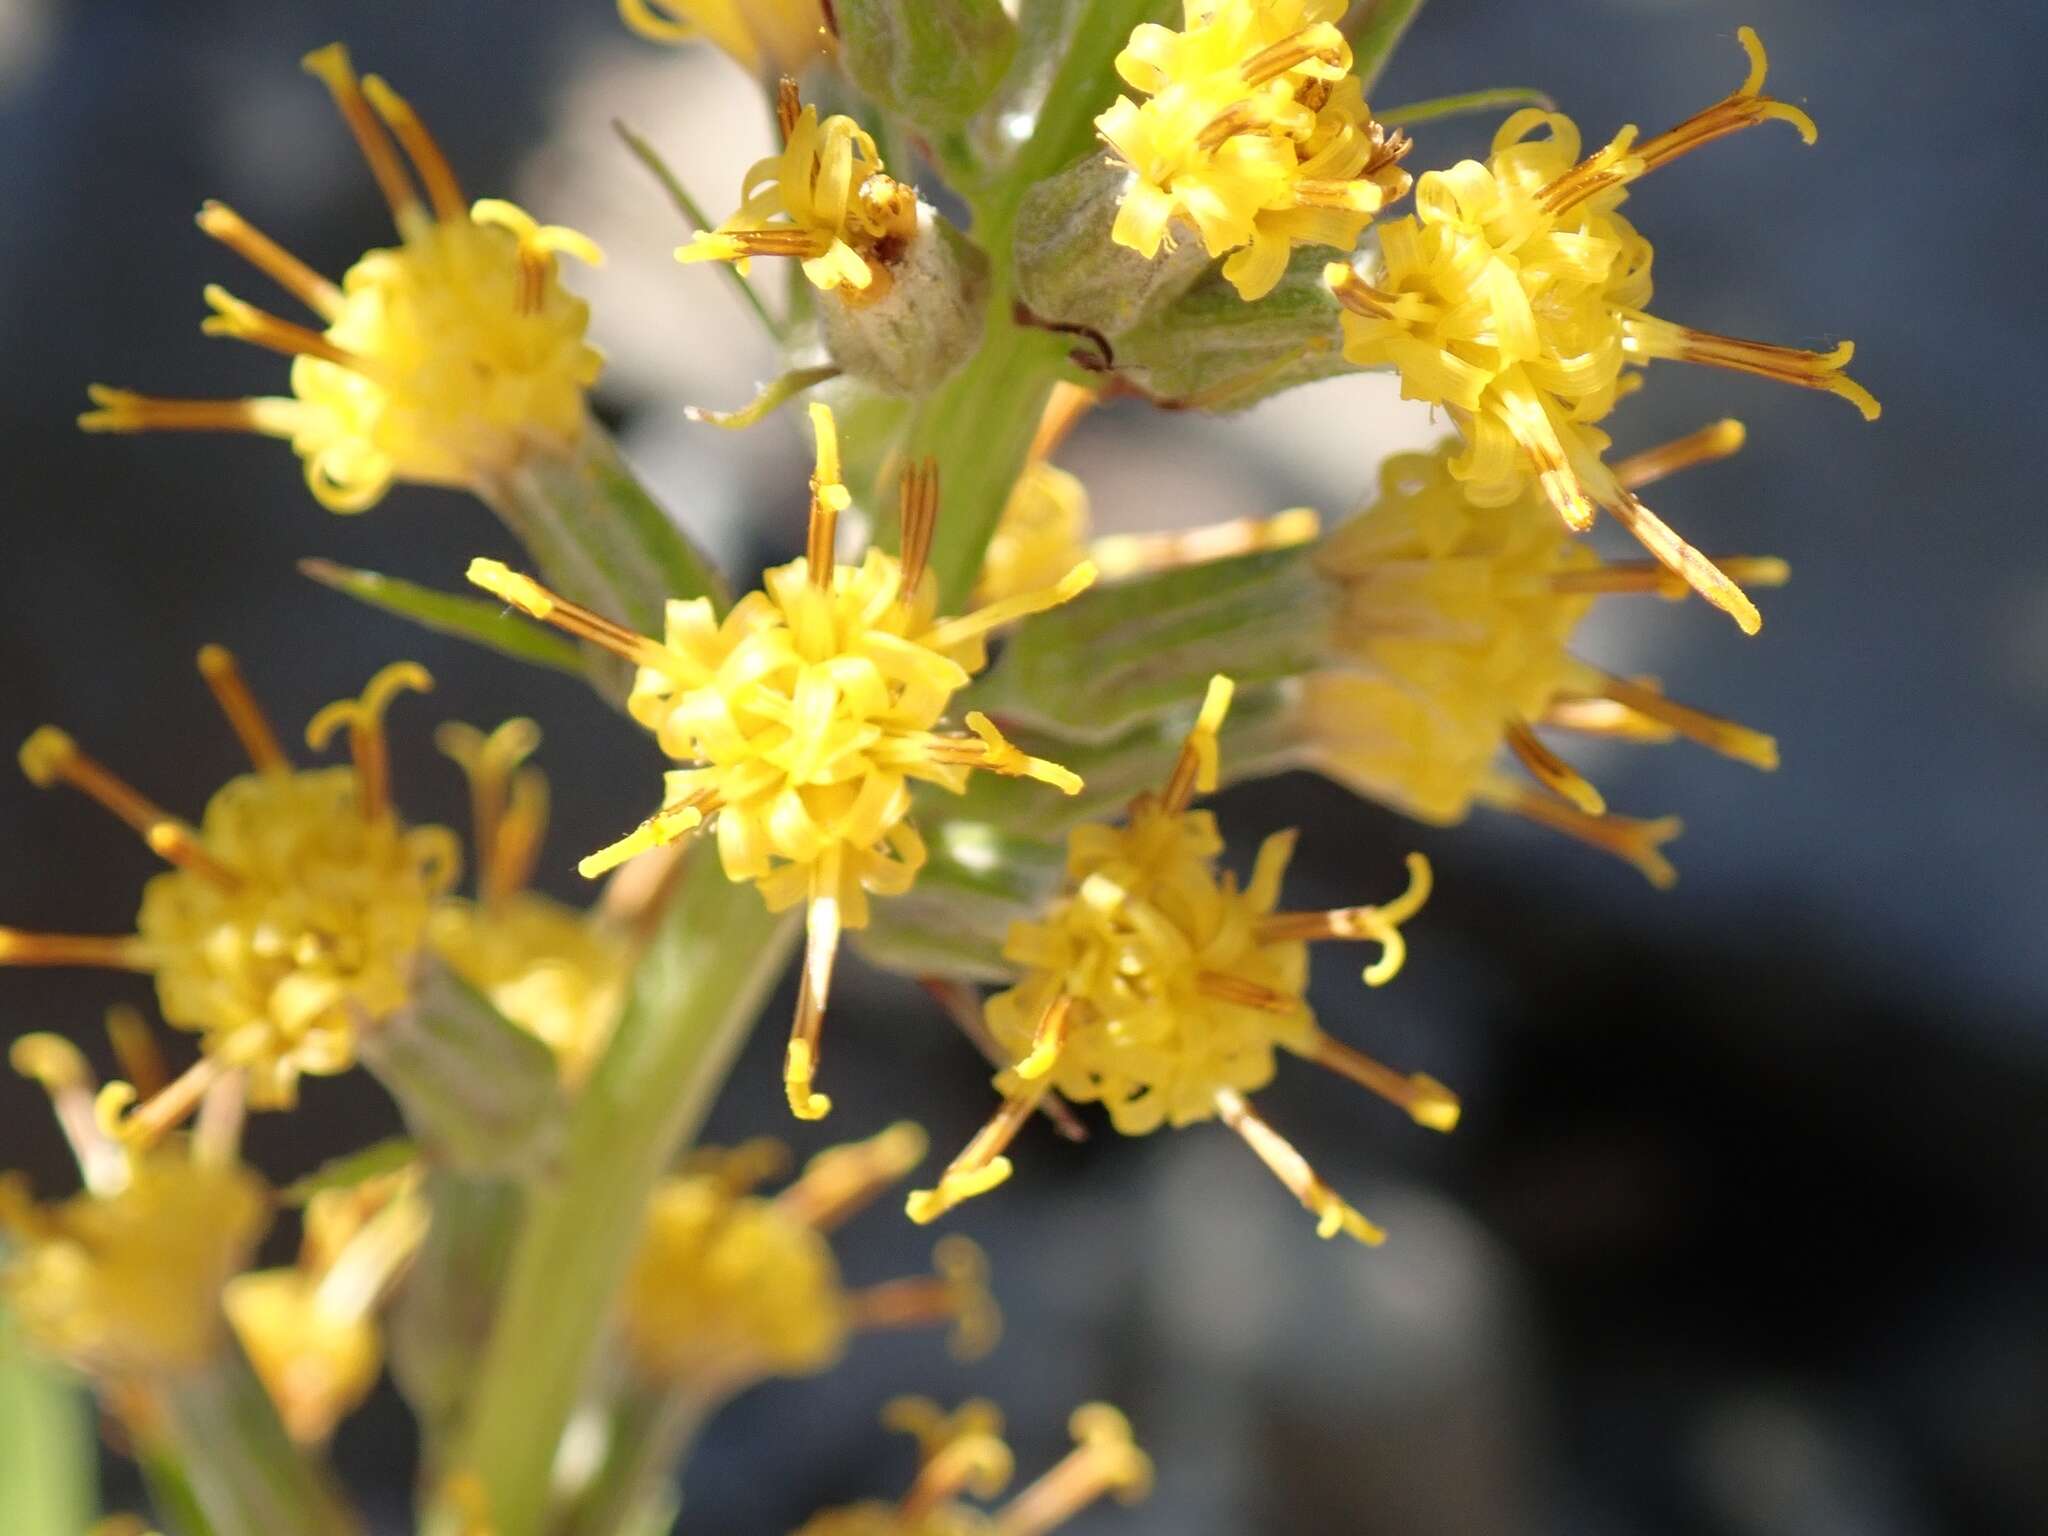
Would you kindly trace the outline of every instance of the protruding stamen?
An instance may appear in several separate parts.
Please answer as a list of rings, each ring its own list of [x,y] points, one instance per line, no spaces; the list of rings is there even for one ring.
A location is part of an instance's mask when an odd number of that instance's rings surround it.
[[[1035,1024],[1030,1051],[1012,1068],[1018,1077],[1027,1081],[1043,1079],[1054,1068],[1065,1045],[1072,1013],[1071,999],[1062,991],[1042,1010]]]
[[[812,403],[808,409],[816,440],[815,468],[811,478],[811,499],[807,549],[807,571],[813,588],[829,591],[836,566],[836,534],[838,514],[850,506],[850,494],[843,483],[836,424],[832,411],[822,403]]]
[[[168,817],[148,827],[143,838],[151,850],[168,863],[203,876],[224,889],[234,889],[242,883],[237,873],[208,853],[193,830],[180,821]]]
[[[157,397],[101,385],[88,386],[88,396],[96,408],[80,414],[76,423],[87,432],[130,433],[157,431],[222,431],[249,432],[272,437],[291,438],[303,412],[298,401],[279,397],[210,400]]]
[[[1317,1034],[1310,1058],[1320,1065],[1352,1081],[1405,1111],[1420,1126],[1447,1133],[1457,1127],[1461,1106],[1456,1094],[1428,1074],[1403,1074],[1327,1035]]]
[[[1727,458],[1740,451],[1746,441],[1746,429],[1740,420],[1724,418],[1679,438],[1622,459],[1611,466],[1614,477],[1626,490],[1635,491],[1677,472],[1702,464]]]
[[[1010,1060],[986,1024],[980,993],[973,984],[939,976],[919,977],[919,984],[942,1008],[953,1023],[993,1066],[1000,1068],[1010,1065]],[[1066,1101],[1057,1092],[1048,1092],[1040,1102],[1040,1109],[1057,1134],[1067,1141],[1080,1142],[1088,1139],[1087,1131]]]
[[[323,360],[347,370],[367,375],[370,371],[363,359],[341,348],[320,332],[288,322],[238,298],[219,285],[210,283],[202,292],[206,302],[215,312],[201,323],[204,334],[240,340],[290,357],[309,356]]]
[[[1080,793],[1085,781],[1062,765],[1027,754],[1010,742],[986,715],[972,710],[965,719],[972,737],[939,736],[930,741],[925,755],[930,762],[953,764],[964,764],[1012,777],[1027,777],[1055,787],[1070,796]]]
[[[1745,634],[1756,634],[1762,627],[1761,615],[1739,586],[1710,559],[1693,547],[1632,494],[1624,491],[1603,504],[1647,550],[1714,606],[1729,614]]]
[[[463,770],[469,782],[478,872],[478,895],[487,904],[498,902],[522,888],[530,876],[546,816],[546,786],[538,774],[521,774],[519,765],[540,746],[540,729],[532,720],[521,717],[505,721],[488,735],[462,722],[447,722],[435,730],[435,741],[440,750]]]
[[[849,1321],[855,1329],[871,1332],[922,1328],[948,1322],[954,1324],[948,1347],[957,1358],[970,1361],[988,1353],[1001,1333],[1001,1316],[988,1287],[988,1263],[980,1248],[968,1239],[955,1235],[943,1238],[933,1250],[934,1275],[894,1280],[853,1292],[846,1299]]]
[[[1604,798],[1593,784],[1532,733],[1526,724],[1516,720],[1507,727],[1506,740],[1515,757],[1537,781],[1588,816],[1599,817],[1607,812]]]
[[[154,962],[142,938],[130,935],[114,936],[35,933],[0,927],[0,965],[51,967],[84,967],[146,972],[154,969]]]
[[[1265,518],[1245,517],[1192,529],[1106,536],[1093,542],[1088,552],[1106,580],[1119,580],[1132,575],[1170,570],[1237,556],[1287,548],[1315,540],[1320,530],[1320,517],[1312,509],[1296,507]]]
[[[416,662],[402,661],[388,665],[373,676],[358,699],[337,701],[320,710],[308,723],[305,734],[309,749],[322,752],[336,730],[346,724],[357,781],[359,810],[365,820],[376,821],[389,812],[389,758],[382,718],[392,699],[402,690],[430,692],[434,684],[430,674]]]
[[[820,1039],[840,939],[841,913],[838,891],[839,860],[836,849],[822,858],[813,877],[813,886],[807,914],[806,946],[796,1011],[786,1055],[785,1080],[790,1109],[800,1120],[822,1119],[832,1107],[829,1096],[815,1092],[812,1086],[818,1061]]]
[[[684,800],[663,809],[625,837],[579,860],[577,870],[585,878],[597,878],[640,854],[671,844],[701,826],[718,805],[716,791],[702,790]]]
[[[1166,814],[1178,814],[1185,810],[1196,793],[1212,793],[1217,786],[1219,771],[1218,737],[1234,695],[1234,683],[1220,673],[1210,679],[1197,720],[1186,739],[1159,800]]]
[[[1293,941],[1366,940],[1381,944],[1382,955],[1362,972],[1366,985],[1378,987],[1394,979],[1406,963],[1407,945],[1400,926],[1414,917],[1425,905],[1433,891],[1433,870],[1425,855],[1412,851],[1405,860],[1409,883],[1403,894],[1388,903],[1312,912],[1276,912],[1260,920],[1255,933],[1262,944]]]
[[[466,215],[465,201],[457,179],[447,159],[410,104],[377,75],[370,75],[361,80],[361,92],[405,151],[426,190],[436,217],[445,222],[460,222]]]
[[[1671,359],[1750,374],[1797,387],[1824,391],[1848,400],[1867,421],[1879,418],[1882,406],[1870,392],[1842,372],[1854,357],[1854,343],[1846,340],[1827,352],[1816,352],[1701,331],[1645,315],[1635,315],[1625,321],[1625,346],[1633,357]]]
[[[1333,262],[1324,267],[1324,281],[1342,307],[1363,317],[1381,319],[1390,318],[1394,312],[1395,298],[1373,287],[1348,262]]]
[[[1094,584],[1098,573],[1093,563],[1085,561],[1075,567],[1054,586],[991,603],[969,614],[941,621],[919,638],[926,647],[943,652],[954,649],[995,629],[1029,616],[1067,603]]]
[[[901,591],[905,601],[914,600],[925,573],[936,529],[939,507],[939,479],[936,459],[928,456],[904,469],[899,489]]]
[[[1776,740],[1767,734],[1672,701],[1656,690],[1622,678],[1604,677],[1600,691],[1607,698],[1666,726],[1715,752],[1768,771],[1776,770],[1780,762]]]
[[[238,883],[237,876],[207,853],[187,827],[78,748],[71,736],[54,727],[45,726],[32,733],[19,752],[24,775],[41,788],[62,782],[88,796],[134,829],[161,858],[230,887]]]
[[[908,1175],[924,1159],[929,1141],[920,1126],[904,1120],[863,1141],[830,1148],[814,1157],[800,1177],[777,1195],[774,1203],[792,1218],[821,1232],[829,1232],[863,1209],[891,1185]]]
[[[1242,1095],[1231,1089],[1219,1089],[1214,1097],[1220,1118],[1239,1135],[1281,1183],[1318,1219],[1317,1235],[1329,1239],[1341,1232],[1374,1247],[1384,1241],[1385,1234],[1345,1202],[1319,1177],[1298,1150],[1251,1108]]]
[[[272,727],[245,680],[235,657],[225,647],[211,643],[199,649],[197,667],[226,719],[256,769],[265,773],[284,772],[291,766]]]
[[[160,1092],[169,1082],[169,1072],[155,1035],[140,1012],[132,1006],[120,1004],[109,1007],[105,1015],[104,1026],[122,1075],[134,1084],[144,1098]]]
[[[1333,23],[1317,23],[1263,49],[1240,65],[1240,77],[1248,87],[1257,87],[1292,70],[1311,64],[1318,65],[1317,75],[1340,75],[1348,71],[1351,53],[1342,33]]]
[[[236,211],[219,201],[207,200],[195,220],[202,231],[234,251],[329,323],[340,315],[344,301],[341,289],[246,221]]]
[[[1608,699],[1568,697],[1553,700],[1545,709],[1541,723],[1551,727],[1642,744],[1666,744],[1676,738],[1676,731]],[[1660,568],[1658,574],[1676,581]]]
[[[163,1089],[131,1110],[137,1097],[134,1087],[124,1082],[111,1082],[99,1091],[94,1109],[97,1122],[105,1133],[133,1151],[147,1150],[186,1120],[198,1108],[212,1084],[227,1070],[217,1056],[202,1056]]]
[[[1145,1496],[1153,1481],[1152,1460],[1135,1445],[1128,1419],[1106,1403],[1082,1405],[1070,1418],[1069,1427],[1077,1448],[1019,1494],[996,1516],[993,1536],[1045,1536],[1106,1495],[1113,1495],[1122,1503],[1132,1503]]]
[[[1593,595],[1651,594],[1673,602],[1693,595],[1694,591],[1677,573],[1656,562],[1616,561],[1585,569],[1558,572],[1550,577],[1550,588],[1558,593]],[[1740,587],[1780,587],[1790,580],[1789,563],[1777,556],[1723,556],[1714,558],[1714,566]]]
[[[1014,1168],[1005,1151],[1034,1112],[1049,1086],[1042,1080],[1024,1092],[1006,1097],[999,1109],[947,1167],[935,1188],[913,1191],[906,1201],[906,1212],[915,1223],[928,1224],[960,1204],[997,1187],[1009,1178]],[[1071,999],[1061,992],[1049,1007],[1071,1007]]]
[[[405,221],[419,212],[418,196],[398,156],[365,99],[344,44],[334,43],[304,55],[302,66],[324,82],[356,141],[402,231]]]
[[[1001,1417],[987,1403],[971,1402],[951,1417],[920,1401],[898,1400],[889,1404],[883,1420],[892,1427],[918,1434],[924,1459],[918,1477],[895,1511],[903,1529],[918,1529],[932,1513],[964,1491],[985,1499],[997,1496],[1013,1474],[1013,1458],[1001,1438]]]
[[[49,1097],[60,1128],[71,1148],[88,1191],[110,1195],[127,1182],[129,1164],[121,1148],[102,1133],[94,1113],[95,1079],[82,1053],[67,1038],[51,1033],[32,1033],[19,1037],[9,1049],[9,1063],[19,1075],[36,1081]]]
[[[706,231],[675,250],[677,260],[688,263],[707,260],[724,261],[742,261],[756,256],[808,260],[824,255],[831,247],[833,237],[822,231],[792,227]]]
[[[782,139],[786,143],[793,133],[802,114],[802,105],[798,83],[795,78],[785,75],[779,78],[777,88],[777,120]]]
[[[537,582],[495,560],[479,558],[471,561],[465,576],[472,583],[533,618],[549,624],[635,664],[672,672],[675,659],[657,642],[601,616],[548,590]]]
[[[1677,816],[1646,820],[1612,814],[1597,818],[1588,817],[1551,796],[1520,785],[1490,783],[1482,787],[1480,798],[1500,809],[1506,810],[1612,854],[1632,866],[1657,889],[1669,889],[1677,880],[1677,872],[1662,852],[1662,846],[1680,835],[1684,825]]]

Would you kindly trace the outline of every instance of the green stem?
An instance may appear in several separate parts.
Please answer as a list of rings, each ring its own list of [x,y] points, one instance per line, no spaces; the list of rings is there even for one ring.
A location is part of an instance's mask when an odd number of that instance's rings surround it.
[[[1433,98],[1374,113],[1375,119],[1385,127],[1405,127],[1465,115],[1514,111],[1528,106],[1554,111],[1557,103],[1549,94],[1533,88],[1501,87]]]
[[[32,1357],[5,1312],[0,1312],[0,1529],[18,1536],[72,1536],[85,1529],[96,1501],[97,1469],[90,1410],[79,1381]]]
[[[360,1536],[360,1522],[343,1504],[325,1477],[288,1438],[269,1399],[240,1350],[232,1347],[206,1366],[150,1384],[147,1458],[174,1476],[210,1536]]]
[[[475,1384],[472,1413],[451,1471],[475,1477],[485,1497],[494,1536],[536,1536],[548,1518],[555,1450],[604,1340],[614,1298],[634,1251],[651,1188],[699,1125],[741,1042],[783,967],[796,928],[792,918],[767,914],[757,891],[727,881],[711,848],[702,846],[687,857],[675,892],[635,979],[634,994],[611,1045],[572,1111],[569,1145],[560,1179],[537,1189],[512,1258],[492,1337]],[[461,1530],[461,1511],[450,1498],[430,1529]]]
[[[669,1529],[662,1516],[672,1522],[677,1502],[675,1470],[714,1406],[687,1392],[656,1392],[628,1395],[612,1417],[610,1452],[589,1492],[565,1525],[565,1536],[623,1536],[627,1533]]]

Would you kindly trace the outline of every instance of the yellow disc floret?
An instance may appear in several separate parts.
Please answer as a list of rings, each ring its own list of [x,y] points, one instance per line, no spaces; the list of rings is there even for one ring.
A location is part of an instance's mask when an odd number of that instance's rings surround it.
[[[1632,127],[1583,160],[1579,131],[1567,116],[1530,109],[1513,114],[1497,133],[1490,157],[1425,174],[1415,186],[1415,213],[1378,227],[1379,261],[1369,275],[1341,262],[1328,268],[1328,278],[1344,308],[1345,354],[1353,363],[1397,369],[1405,396],[1448,408],[1466,437],[1466,451],[1450,461],[1453,471],[1483,503],[1513,501],[1533,475],[1547,501],[1575,531],[1590,526],[1596,504],[1610,511],[1658,558],[1752,633],[1761,621],[1740,587],[1642,505],[1602,461],[1610,439],[1597,427],[1651,358],[1673,358],[1731,368],[1841,395],[1874,419],[1878,402],[1841,372],[1854,348],[1812,353],[1691,331],[1649,315],[1652,249],[1618,209],[1631,181],[1711,140],[1771,120],[1789,121],[1810,143],[1816,130],[1804,112],[1762,94],[1766,60],[1756,34],[1741,31],[1752,69],[1739,91],[1662,135],[1639,141]]]
[[[816,107],[799,105],[794,81],[784,79],[778,108],[785,148],[757,162],[745,175],[740,208],[715,230],[702,233],[675,253],[681,262],[731,261],[743,271],[754,256],[797,258],[812,285],[849,302],[871,302],[887,290],[891,268],[918,227],[916,193],[887,175],[872,137],[847,116],[835,115],[820,120]]]
[[[1427,899],[1431,877],[1426,861],[1411,855],[1409,892],[1387,905],[1301,913],[1277,911],[1280,886],[1295,840],[1290,832],[1268,838],[1244,887],[1215,866],[1223,846],[1212,815],[1188,809],[1191,796],[1217,782],[1217,738],[1232,694],[1227,679],[1217,678],[1164,792],[1137,797],[1123,826],[1084,824],[1070,836],[1066,887],[1041,920],[1017,924],[1004,951],[1023,979],[987,1004],[989,1029],[1015,1065],[999,1079],[1005,1105],[946,1172],[937,1188],[912,1195],[909,1213],[922,1222],[1004,1181],[1011,1169],[1003,1150],[1049,1089],[1075,1100],[1101,1100],[1119,1132],[1134,1135],[1219,1117],[1238,1131],[1319,1219],[1324,1236],[1344,1231],[1378,1242],[1379,1232],[1331,1192],[1243,1099],[1273,1077],[1276,1050],[1289,1050],[1352,1078],[1407,1110],[1419,1123],[1445,1131],[1455,1124],[1458,1101],[1431,1077],[1399,1074],[1321,1033],[1305,1000],[1308,942],[1327,939],[1374,940],[1382,954],[1364,973],[1372,986],[1391,980],[1406,958],[1401,926]]]
[[[1378,499],[1317,547],[1315,565],[1338,591],[1329,640],[1331,669],[1305,678],[1300,699],[1305,761],[1365,794],[1424,820],[1444,824],[1462,820],[1476,800],[1512,809],[1623,855],[1661,886],[1672,876],[1657,846],[1676,826],[1609,815],[1598,791],[1533,734],[1538,725],[1659,740],[1679,733],[1760,768],[1776,767],[1776,746],[1767,736],[1672,703],[1647,684],[1610,676],[1567,649],[1578,626],[1601,595],[1637,592],[1682,597],[1689,588],[1655,563],[1607,563],[1567,532],[1532,483],[1507,503],[1481,502],[1456,472],[1458,445],[1449,442],[1432,453],[1396,455],[1384,464]],[[1689,464],[1734,453],[1744,439],[1740,423],[1726,421],[1614,466],[1617,482],[1632,489]],[[1720,566],[1754,585],[1785,580],[1783,561],[1732,557]],[[1505,746],[1522,762],[1540,790],[1504,776],[1496,765]]]
[[[232,780],[212,797],[196,829],[169,816],[87,756],[62,732],[46,727],[33,735],[20,753],[24,769],[37,784],[67,783],[87,793],[134,826],[173,868],[146,885],[133,938],[102,938],[0,931],[0,963],[101,965],[152,972],[166,1021],[199,1034],[211,1067],[244,1072],[251,1104],[276,1108],[294,1103],[300,1073],[338,1073],[352,1064],[357,1033],[405,1004],[410,964],[425,938],[430,911],[456,879],[460,845],[446,828],[405,826],[390,808],[382,712],[398,690],[430,686],[425,672],[404,662],[379,672],[360,698],[329,706],[307,728],[316,750],[337,730],[347,729],[354,767],[292,771],[225,651],[209,646],[201,666],[255,759],[259,771]]]
[[[375,75],[359,82],[339,44],[308,54],[305,65],[328,85],[391,205],[402,243],[361,257],[336,287],[221,205],[208,203],[199,224],[301,300],[322,322],[318,330],[281,320],[213,286],[205,294],[214,313],[204,328],[292,356],[291,397],[225,401],[166,400],[96,386],[82,425],[93,430],[244,429],[289,440],[305,466],[308,485],[322,504],[337,512],[359,512],[378,502],[394,480],[476,487],[537,454],[561,454],[574,445],[585,427],[584,391],[598,378],[602,358],[585,340],[588,307],[561,287],[557,256],[600,261],[595,244],[573,230],[539,224],[520,208],[496,198],[467,205],[443,156],[410,106]],[[415,190],[387,131],[410,157],[427,201]]]
[[[1080,780],[1063,768],[1022,753],[984,716],[968,713],[965,732],[944,729],[952,698],[987,661],[987,634],[1003,624],[1069,600],[1093,581],[1093,567],[1077,566],[1054,586],[1008,598],[956,619],[937,615],[937,584],[926,563],[938,507],[935,466],[918,465],[903,478],[901,556],[870,549],[858,565],[839,564],[832,553],[837,516],[850,502],[839,476],[836,430],[829,409],[812,407],[818,445],[808,554],[766,573],[762,585],[721,617],[708,599],[670,602],[663,641],[643,638],[572,604],[493,561],[474,561],[469,579],[521,609],[639,664],[628,707],[670,757],[691,765],[668,773],[665,808],[626,838],[581,863],[588,876],[710,824],[727,877],[756,884],[773,911],[806,904],[810,943],[787,1071],[792,1107],[812,1119],[830,1107],[810,1086],[839,932],[867,924],[869,894],[898,895],[912,884],[927,855],[909,815],[914,782],[960,793],[974,770],[1033,777],[1074,794]]]
[[[1349,252],[1375,213],[1407,192],[1410,178],[1398,166],[1408,141],[1374,123],[1352,69],[1351,49],[1336,24],[1346,10],[1345,0],[1185,0],[1184,29],[1141,24],[1115,62],[1120,75],[1145,101],[1121,97],[1095,124],[1130,176],[1111,235],[1115,242],[1151,259],[1173,244],[1176,221],[1192,226],[1212,258],[1232,253],[1222,271],[1247,301],[1265,296],[1277,283],[1295,246],[1322,245]]]

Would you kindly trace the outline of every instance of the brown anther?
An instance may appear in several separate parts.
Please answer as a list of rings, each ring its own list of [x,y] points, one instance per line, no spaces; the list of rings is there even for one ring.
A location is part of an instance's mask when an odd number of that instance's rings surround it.
[[[1507,744],[1519,762],[1537,781],[1587,816],[1597,817],[1606,814],[1605,801],[1595,786],[1532,733],[1524,722],[1510,722],[1506,732]]]

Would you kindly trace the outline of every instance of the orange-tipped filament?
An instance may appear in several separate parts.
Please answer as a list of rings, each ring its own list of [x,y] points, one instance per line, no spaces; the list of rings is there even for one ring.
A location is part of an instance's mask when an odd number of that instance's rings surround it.
[[[1251,1108],[1243,1096],[1234,1090],[1222,1089],[1215,1094],[1218,1116],[1239,1135],[1280,1182],[1318,1220],[1317,1235],[1329,1239],[1343,1232],[1372,1247],[1383,1242],[1386,1234],[1335,1194],[1294,1146]]]

